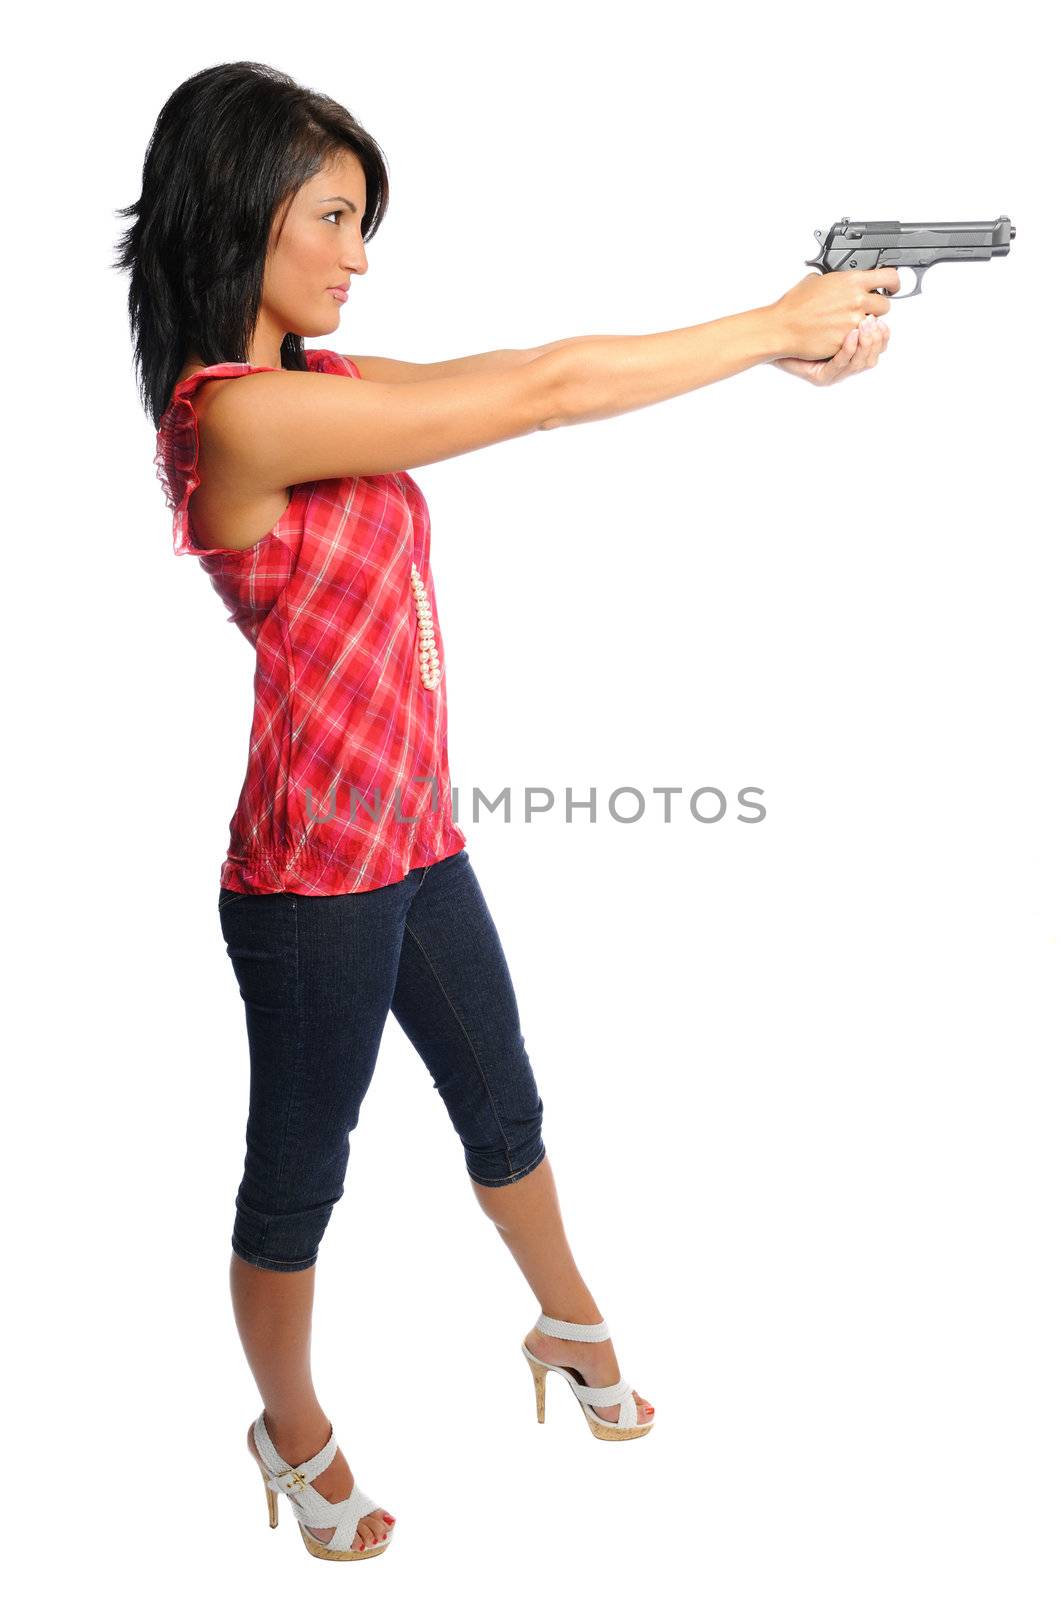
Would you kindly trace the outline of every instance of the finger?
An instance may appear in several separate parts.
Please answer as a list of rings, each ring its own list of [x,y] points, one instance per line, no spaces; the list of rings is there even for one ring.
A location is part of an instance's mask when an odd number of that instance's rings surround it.
[[[894,267],[882,267],[874,269],[866,269],[862,271],[861,276],[864,281],[864,286],[867,291],[877,288],[883,288],[890,294],[898,293],[901,285],[898,268]],[[875,300],[887,300],[887,296],[875,295]]]
[[[852,357],[858,346],[858,330],[854,329],[849,332],[833,358],[822,363],[820,369],[815,376],[815,381],[823,386],[828,386],[846,375],[850,369]]]
[[[876,366],[881,355],[887,347],[889,334],[889,328],[880,321],[876,321],[871,329],[869,342],[863,364],[863,370],[869,370]]]
[[[870,341],[873,336],[872,325],[865,321],[847,335],[839,355],[846,358],[842,364],[846,375],[862,371],[866,363]]]
[[[877,320],[866,320],[859,328],[858,347],[849,368],[854,371],[862,370],[868,365],[869,359],[877,350]]]
[[[852,328],[832,360],[831,365],[842,369],[847,368],[859,345],[859,328]]]

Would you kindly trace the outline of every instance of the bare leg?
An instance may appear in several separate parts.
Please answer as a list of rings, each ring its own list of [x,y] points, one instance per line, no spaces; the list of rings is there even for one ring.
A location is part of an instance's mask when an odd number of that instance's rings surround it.
[[[578,1323],[595,1323],[604,1319],[574,1260],[564,1230],[549,1155],[528,1176],[501,1186],[483,1186],[470,1179],[477,1199],[507,1245],[547,1316]],[[531,1329],[525,1339],[529,1351],[546,1361],[575,1368],[587,1384],[597,1387],[617,1382],[621,1375],[611,1340],[594,1343],[556,1339]],[[638,1407],[637,1422],[651,1421],[654,1409],[633,1390]],[[606,1421],[617,1421],[620,1406],[593,1408]]]
[[[316,1396],[310,1364],[311,1326],[316,1267],[290,1272],[272,1271],[251,1265],[232,1252],[230,1270],[230,1286],[234,1312],[242,1344],[264,1404],[266,1428],[277,1450],[289,1464],[297,1464],[317,1453],[327,1441],[332,1427]],[[333,1504],[348,1498],[355,1480],[340,1449],[312,1486]],[[359,1521],[354,1543],[369,1546],[384,1537],[393,1518],[381,1510]],[[308,1530],[327,1544],[335,1528]],[[246,1440],[253,1456],[259,1460],[251,1427]]]

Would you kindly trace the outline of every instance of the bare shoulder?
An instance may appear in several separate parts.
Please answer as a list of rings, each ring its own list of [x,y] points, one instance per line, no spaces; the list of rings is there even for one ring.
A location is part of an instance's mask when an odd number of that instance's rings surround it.
[[[233,429],[245,408],[225,402],[224,397],[263,374],[247,374],[238,380],[222,379],[204,381],[190,400],[197,417],[199,444],[197,470],[200,482],[189,501],[189,513],[195,539],[206,548],[247,549],[264,539],[283,515],[290,501],[289,488],[265,483],[259,474],[241,465],[241,452],[233,447]],[[181,377],[188,376],[198,369],[192,365]]]

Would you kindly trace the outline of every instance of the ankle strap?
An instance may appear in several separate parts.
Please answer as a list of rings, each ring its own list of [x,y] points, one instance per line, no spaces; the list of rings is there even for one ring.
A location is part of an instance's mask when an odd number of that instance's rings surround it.
[[[605,1321],[590,1325],[580,1324],[549,1317],[543,1313],[537,1319],[536,1326],[539,1331],[549,1336],[585,1342],[601,1342],[611,1338]]]
[[[262,1459],[270,1469],[273,1475],[270,1486],[289,1492],[300,1489],[323,1472],[335,1456],[338,1446],[334,1428],[330,1428],[330,1436],[320,1451],[307,1460],[294,1466],[285,1461],[277,1450],[266,1429],[263,1410],[254,1423],[254,1438]]]

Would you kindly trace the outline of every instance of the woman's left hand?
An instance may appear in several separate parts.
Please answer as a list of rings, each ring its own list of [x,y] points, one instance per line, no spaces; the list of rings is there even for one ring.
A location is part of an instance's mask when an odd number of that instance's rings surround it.
[[[776,359],[770,364],[822,387],[874,366],[888,343],[890,331],[884,315],[870,316],[849,334],[833,358],[818,360],[807,360],[791,357]]]

